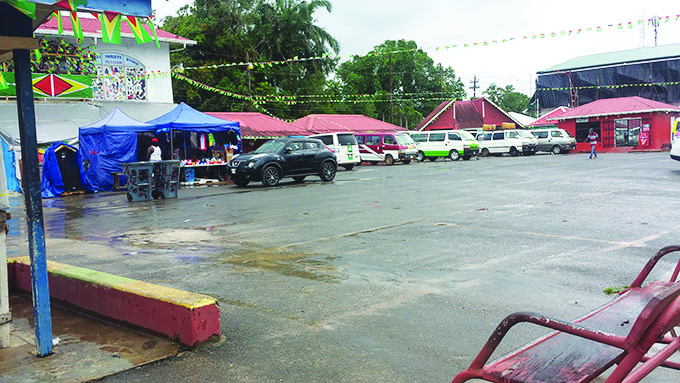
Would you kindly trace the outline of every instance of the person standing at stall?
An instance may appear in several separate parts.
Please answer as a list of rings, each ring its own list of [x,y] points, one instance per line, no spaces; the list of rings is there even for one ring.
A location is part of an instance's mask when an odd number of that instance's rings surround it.
[[[157,138],[152,138],[151,142],[151,146],[148,148],[147,153],[147,160],[152,162],[161,161],[162,159],[162,153],[161,149],[158,145],[158,141]]]

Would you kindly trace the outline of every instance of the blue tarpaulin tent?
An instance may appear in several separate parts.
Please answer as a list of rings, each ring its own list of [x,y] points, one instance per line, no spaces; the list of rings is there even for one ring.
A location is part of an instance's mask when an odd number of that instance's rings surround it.
[[[17,177],[16,170],[16,157],[14,151],[10,148],[8,144],[2,136],[0,139],[3,156],[4,164],[5,174],[7,185],[7,191],[22,192],[21,184]]]
[[[174,132],[178,131],[194,133],[212,133],[227,132],[229,137],[230,146],[235,149],[240,153],[242,151],[240,123],[222,119],[205,114],[194,109],[183,102],[166,114],[148,122],[149,123],[157,126],[156,134],[166,133],[168,137],[174,137]],[[186,142],[185,137],[182,141]],[[171,143],[171,151],[173,150]]]
[[[41,192],[42,198],[51,198],[59,196],[63,194],[65,190],[65,186],[64,182],[55,151],[62,146],[65,146],[72,149],[76,154],[76,160],[78,165],[81,185],[85,185],[83,162],[80,152],[74,147],[64,143],[57,142],[52,144],[44,153],[41,186]]]
[[[137,147],[138,133],[152,132],[156,131],[156,126],[133,119],[116,107],[113,112],[101,121],[79,128],[79,141],[83,160],[89,163],[85,176],[87,187],[94,191],[113,191],[113,173],[122,171],[120,163],[137,162]]]

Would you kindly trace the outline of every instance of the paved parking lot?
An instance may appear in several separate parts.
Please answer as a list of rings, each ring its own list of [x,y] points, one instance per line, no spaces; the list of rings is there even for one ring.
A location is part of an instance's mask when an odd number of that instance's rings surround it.
[[[598,160],[589,160],[587,154],[498,157],[459,162],[443,161],[391,166],[366,166],[339,172],[333,184],[311,178],[300,186],[285,179],[276,189],[259,186],[182,189],[179,199],[128,204],[123,193],[68,197],[44,201],[50,259],[218,297],[222,313],[224,342],[103,380],[107,382],[143,381],[152,382],[220,381],[237,382],[447,382],[470,362],[502,317],[516,311],[534,311],[569,321],[610,299],[601,290],[630,283],[653,253],[662,246],[679,243],[680,165],[665,153],[601,154]],[[19,198],[14,198],[9,245],[10,255],[25,255],[25,230]],[[542,332],[524,326],[511,333],[500,351],[505,353]],[[680,374],[656,375],[647,382],[676,382]],[[666,263],[656,278],[669,277],[673,264]]]

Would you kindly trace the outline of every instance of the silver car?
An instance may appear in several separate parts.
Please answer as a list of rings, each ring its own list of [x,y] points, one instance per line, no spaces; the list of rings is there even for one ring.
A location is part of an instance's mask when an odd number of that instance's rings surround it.
[[[538,142],[537,151],[542,151],[551,152],[554,154],[567,153],[576,148],[576,140],[567,130],[554,128],[552,129],[541,129],[531,130],[531,132],[536,138]]]

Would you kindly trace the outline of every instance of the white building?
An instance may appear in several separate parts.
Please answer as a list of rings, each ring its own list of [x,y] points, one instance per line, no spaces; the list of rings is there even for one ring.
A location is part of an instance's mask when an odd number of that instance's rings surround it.
[[[76,73],[92,77],[92,96],[85,98],[59,97],[36,98],[35,102],[38,143],[69,141],[77,138],[79,127],[98,121],[107,115],[116,107],[137,120],[146,121],[159,117],[174,108],[169,51],[170,44],[193,45],[197,42],[157,29],[160,48],[153,42],[138,45],[126,21],[121,22],[121,44],[107,44],[102,41],[101,22],[84,14],[80,19],[85,39],[77,45],[69,18],[64,16],[63,34],[59,36],[56,17],[48,20],[35,31],[35,36],[52,43],[54,48],[63,40],[68,51],[55,54],[43,54],[42,64],[37,64],[34,73],[47,73],[49,69],[58,74]],[[5,137],[9,136],[17,142],[19,133],[16,102],[12,96],[0,97],[0,132]],[[85,59],[88,49],[97,53],[96,60]],[[84,49],[83,54],[68,50],[77,46]],[[52,59],[60,62],[56,64],[49,63]],[[71,57],[70,63],[65,57]]]

